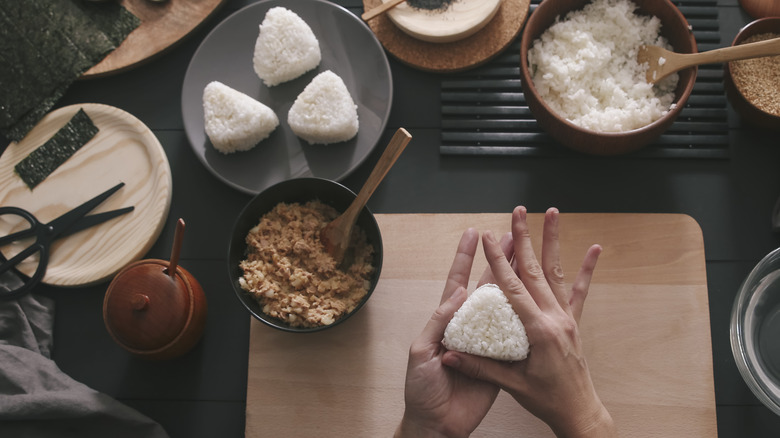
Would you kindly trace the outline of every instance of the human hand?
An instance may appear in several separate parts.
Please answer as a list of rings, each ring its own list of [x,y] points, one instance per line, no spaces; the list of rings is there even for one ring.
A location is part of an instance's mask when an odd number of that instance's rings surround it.
[[[442,357],[442,363],[471,377],[493,383],[505,390],[530,412],[548,424],[558,437],[609,437],[617,435],[611,417],[596,393],[582,349],[578,325],[589,286],[601,248],[597,244],[589,248],[571,289],[566,288],[560,263],[560,253],[558,233],[558,211],[552,208],[547,211],[544,222],[541,267],[534,254],[526,219],[527,212],[523,206],[512,211],[512,232],[515,259],[511,262],[491,232],[483,233],[483,244],[488,263],[498,285],[505,293],[525,327],[531,346],[528,358],[511,364],[448,350]]]
[[[406,376],[405,397],[406,407],[403,418],[396,432],[396,437],[441,436],[454,437],[467,436],[477,427],[492,405],[499,389],[495,384],[481,380],[474,379],[442,365],[442,357],[446,350],[441,343],[445,329],[453,315],[467,298],[466,290],[479,238],[478,232],[472,228],[463,233],[445,285],[440,304],[418,338],[411,345]],[[511,255],[511,239],[505,238],[497,249],[507,257]],[[480,284],[493,278],[488,268],[480,280]]]

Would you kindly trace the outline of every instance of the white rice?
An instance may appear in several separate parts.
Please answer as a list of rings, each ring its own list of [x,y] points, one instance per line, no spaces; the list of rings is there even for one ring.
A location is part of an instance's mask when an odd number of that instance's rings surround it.
[[[225,85],[217,81],[213,81],[204,88],[203,96],[204,118],[205,131],[215,149],[224,154],[228,154],[251,149],[262,140],[268,137],[279,124],[278,116],[269,107],[247,95]]]
[[[255,71],[268,87],[292,80],[317,67],[321,60],[321,53],[319,43],[312,30],[306,22],[295,13],[283,7],[275,7],[268,10],[263,21],[259,27],[260,31],[255,45],[253,61]]]
[[[636,5],[628,0],[595,0],[580,10],[574,11],[560,18],[534,42],[528,53],[528,60],[534,85],[541,97],[552,110],[580,127],[601,132],[621,132],[636,129],[649,124],[666,114],[671,107],[679,76],[674,74],[660,81],[656,86],[646,83],[647,64],[639,65],[635,59],[640,45],[655,45],[671,49],[665,38],[660,35],[661,22],[658,18],[635,14]]]
[[[529,351],[529,343],[524,326],[502,291],[495,284],[485,284],[474,291],[455,314],[445,329],[443,344],[448,349],[505,361],[516,361],[525,359]]]
[[[295,100],[288,113],[288,123],[295,134],[312,144],[325,144],[341,142],[351,139],[357,134],[359,127],[357,108],[343,80],[336,74],[329,70],[317,75],[304,89]]]

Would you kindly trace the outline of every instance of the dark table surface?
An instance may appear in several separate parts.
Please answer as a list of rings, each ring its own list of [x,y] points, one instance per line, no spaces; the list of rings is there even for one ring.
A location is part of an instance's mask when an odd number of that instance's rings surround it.
[[[368,203],[375,213],[437,213],[510,212],[515,205],[524,204],[534,213],[556,205],[562,212],[677,213],[690,215],[700,224],[704,237],[710,307],[714,376],[718,429],[720,437],[780,436],[780,419],[758,401],[744,383],[736,367],[729,344],[729,316],[739,284],[758,260],[780,245],[780,236],[772,230],[770,216],[780,193],[780,149],[776,133],[747,126],[728,106],[728,151],[726,159],[697,158],[591,157],[567,151],[550,156],[455,156],[440,153],[442,130],[440,84],[449,76],[423,72],[399,63],[389,55],[394,87],[392,112],[380,144],[385,144],[398,126],[406,127],[415,138]],[[249,323],[250,318],[234,296],[226,273],[227,244],[234,220],[250,196],[230,188],[207,171],[194,154],[184,133],[180,106],[182,82],[189,61],[201,41],[215,25],[251,0],[228,0],[218,12],[184,42],[137,68],[110,77],[76,82],[57,105],[93,102],[116,106],[136,116],[155,132],[167,153],[173,176],[173,196],[168,223],[147,257],[168,258],[176,219],[185,218],[187,230],[180,263],[197,277],[206,291],[209,308],[208,322],[201,342],[187,355],[165,362],[150,362],[132,357],[113,342],[104,328],[101,302],[107,285],[70,289],[41,286],[38,291],[57,300],[53,357],[62,370],[75,379],[116,398],[161,423],[172,437],[236,437],[244,435]],[[751,20],[734,0],[696,2],[718,10],[720,45],[729,45],[739,28]],[[358,191],[380,153],[380,147],[342,183]],[[358,15],[363,12],[361,0],[336,1]]]

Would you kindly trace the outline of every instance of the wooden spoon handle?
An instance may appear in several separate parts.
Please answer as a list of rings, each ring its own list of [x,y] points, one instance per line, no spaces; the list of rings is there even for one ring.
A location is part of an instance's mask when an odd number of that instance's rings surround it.
[[[174,237],[174,241],[172,247],[171,255],[167,271],[170,277],[175,278],[181,249],[183,241],[183,234],[185,226],[184,220],[180,218],[177,222]]]
[[[404,128],[399,128],[393,136],[374,168],[355,199],[344,214],[345,219],[355,217],[363,208],[379,184],[401,154],[410,141],[412,137]]]
[[[685,54],[681,64],[683,68],[701,64],[718,63],[767,56],[780,55],[780,37],[752,43],[737,45],[694,54]]]
[[[376,16],[381,14],[401,3],[407,0],[393,0],[382,4],[363,13],[361,17],[364,21],[368,21]]]

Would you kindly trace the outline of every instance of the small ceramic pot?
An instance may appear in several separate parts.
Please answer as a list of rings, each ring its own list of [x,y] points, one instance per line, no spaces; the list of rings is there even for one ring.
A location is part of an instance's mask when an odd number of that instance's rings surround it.
[[[108,287],[103,304],[103,316],[106,327],[112,338],[122,347],[135,355],[150,359],[170,359],[186,353],[197,343],[203,333],[207,312],[207,306],[203,289],[194,277],[181,266],[177,266],[175,276],[170,276],[167,271],[169,264],[167,260],[147,259],[130,264],[119,272]]]

